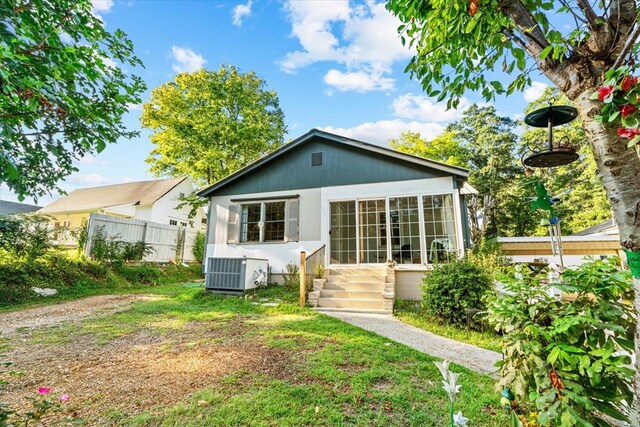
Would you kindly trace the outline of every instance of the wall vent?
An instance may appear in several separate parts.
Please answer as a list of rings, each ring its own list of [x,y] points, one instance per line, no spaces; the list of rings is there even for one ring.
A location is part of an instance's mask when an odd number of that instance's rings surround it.
[[[322,166],[323,160],[323,153],[321,152],[311,153],[311,166]]]

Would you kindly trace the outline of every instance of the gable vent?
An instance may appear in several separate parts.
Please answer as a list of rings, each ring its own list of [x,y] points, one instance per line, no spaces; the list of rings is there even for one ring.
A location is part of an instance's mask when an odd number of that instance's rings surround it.
[[[322,166],[323,160],[323,153],[321,152],[311,153],[311,166]]]

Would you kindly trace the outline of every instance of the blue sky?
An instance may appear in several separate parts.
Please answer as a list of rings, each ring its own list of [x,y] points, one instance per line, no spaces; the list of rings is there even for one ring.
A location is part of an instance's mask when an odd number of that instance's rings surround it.
[[[171,80],[177,72],[195,70],[203,67],[216,70],[221,64],[232,64],[244,72],[255,71],[279,96],[289,130],[287,139],[296,137],[315,127],[372,143],[387,145],[387,141],[405,131],[414,131],[429,139],[441,132],[447,123],[458,118],[465,106],[482,101],[478,95],[468,92],[458,111],[446,111],[446,104],[438,104],[421,93],[420,85],[403,72],[412,52],[402,46],[396,32],[399,22],[385,10],[383,4],[374,1],[322,0],[197,1],[183,0],[93,0],[95,13],[100,14],[109,32],[119,28],[128,34],[146,68],[134,71],[144,78],[149,89]],[[139,138],[110,145],[98,156],[81,159],[76,166],[80,169],[60,185],[65,190],[154,178],[149,172],[145,159],[152,148],[145,130]],[[524,93],[496,100],[495,106],[501,114],[520,118],[528,100],[533,100],[544,90],[546,79],[533,73],[534,86]],[[134,105],[124,119],[130,129],[139,130],[140,105]],[[0,186],[0,199],[16,200],[5,186]],[[60,195],[39,199],[39,205],[45,205]],[[148,99],[148,92],[143,95],[143,101]]]

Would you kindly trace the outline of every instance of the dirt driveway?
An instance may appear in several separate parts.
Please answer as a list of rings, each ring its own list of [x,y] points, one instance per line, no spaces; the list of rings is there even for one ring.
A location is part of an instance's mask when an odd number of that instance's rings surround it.
[[[156,299],[158,297],[143,295],[100,295],[79,300],[7,313],[0,313],[0,337],[5,337],[14,333],[19,329],[25,328],[30,329],[46,326],[52,326],[67,321],[74,321],[93,316],[102,316],[126,310],[135,301]]]

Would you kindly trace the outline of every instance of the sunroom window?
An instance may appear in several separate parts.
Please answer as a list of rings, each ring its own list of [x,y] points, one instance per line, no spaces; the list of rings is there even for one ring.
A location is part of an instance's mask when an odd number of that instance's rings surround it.
[[[425,245],[427,252],[428,262],[433,263],[446,262],[453,258],[458,249],[457,244],[455,223],[455,214],[452,194],[443,194],[441,195],[423,196],[423,208],[425,235]]]

